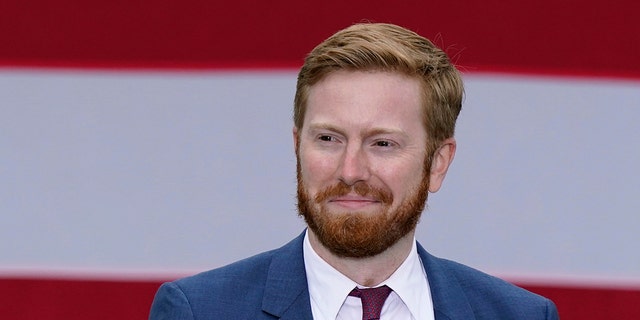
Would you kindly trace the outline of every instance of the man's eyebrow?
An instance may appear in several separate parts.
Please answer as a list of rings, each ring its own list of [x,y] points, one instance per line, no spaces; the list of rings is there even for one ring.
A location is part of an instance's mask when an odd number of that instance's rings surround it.
[[[344,135],[344,131],[333,125],[326,123],[313,123],[315,124],[310,124],[309,127],[312,130],[325,130],[335,132],[339,134]]]
[[[386,128],[373,128],[365,131],[367,135],[371,135],[390,134],[395,134],[406,135],[406,133],[402,130],[398,129]]]
[[[373,128],[369,129],[365,129],[360,133],[364,136],[369,136],[385,134],[398,134],[406,136],[407,135],[404,131],[400,129],[390,128]],[[333,125],[326,123],[316,123],[314,124],[310,124],[309,126],[311,130],[325,130],[335,132],[342,135],[345,135],[345,131]]]

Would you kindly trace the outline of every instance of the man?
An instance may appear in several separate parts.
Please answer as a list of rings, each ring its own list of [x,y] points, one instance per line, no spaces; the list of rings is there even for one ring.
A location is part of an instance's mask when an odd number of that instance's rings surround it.
[[[309,54],[299,74],[294,104],[293,139],[297,158],[298,208],[309,227],[304,233],[283,247],[210,271],[162,285],[152,305],[150,319],[492,319],[558,319],[557,310],[551,301],[465,266],[431,256],[414,240],[415,229],[429,192],[439,191],[456,150],[454,126],[462,104],[463,88],[460,76],[445,54],[426,39],[408,30],[390,24],[357,24],[339,32],[323,42]]]

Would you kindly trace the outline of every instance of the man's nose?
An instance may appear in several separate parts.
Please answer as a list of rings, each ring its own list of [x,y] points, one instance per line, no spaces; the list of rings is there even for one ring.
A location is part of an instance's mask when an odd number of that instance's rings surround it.
[[[339,169],[340,180],[350,186],[362,181],[367,181],[370,176],[370,170],[368,158],[364,150],[360,147],[348,147],[345,151]]]

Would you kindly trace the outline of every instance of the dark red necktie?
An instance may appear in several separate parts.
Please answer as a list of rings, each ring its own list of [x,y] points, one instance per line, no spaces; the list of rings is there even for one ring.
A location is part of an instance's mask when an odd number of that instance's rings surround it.
[[[362,289],[356,288],[352,290],[348,295],[352,296],[361,298],[363,313],[362,320],[379,320],[382,308],[384,304],[392,289],[385,285],[380,287],[374,288],[370,288]]]

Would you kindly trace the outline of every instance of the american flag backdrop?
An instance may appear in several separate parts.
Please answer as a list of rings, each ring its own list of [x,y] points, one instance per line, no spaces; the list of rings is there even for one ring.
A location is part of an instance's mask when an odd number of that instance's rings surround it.
[[[640,5],[634,0],[448,1],[232,1],[155,1],[5,0],[0,3],[0,319],[145,319],[159,283],[209,269],[282,245],[302,231],[304,225],[295,212],[295,164],[291,132],[291,114],[296,74],[307,51],[336,31],[359,21],[390,22],[405,26],[429,38],[446,51],[464,73],[467,95],[457,127],[458,153],[441,192],[431,195],[416,237],[432,254],[453,259],[506,279],[555,300],[562,319],[640,319],[640,170]]]

